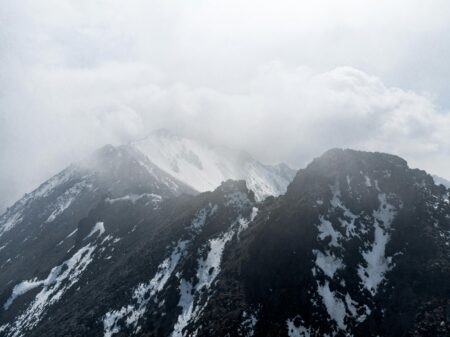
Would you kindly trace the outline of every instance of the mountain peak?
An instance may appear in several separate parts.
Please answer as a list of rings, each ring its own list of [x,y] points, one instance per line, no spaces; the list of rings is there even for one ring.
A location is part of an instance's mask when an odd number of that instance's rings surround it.
[[[315,167],[315,165],[348,166],[348,167],[358,165],[364,167],[371,167],[373,163],[377,166],[384,165],[390,166],[392,165],[407,168],[407,162],[399,156],[380,152],[371,152],[348,149],[334,148],[325,152],[319,157],[314,159],[308,166]]]
[[[428,188],[433,188],[434,184],[431,176],[424,171],[410,168],[405,160],[395,155],[377,152],[369,152],[346,149],[331,149],[312,161],[305,169],[299,170],[288,190],[290,197],[295,198],[299,195],[304,195],[305,191],[314,191],[319,194],[329,190],[330,186],[339,187],[340,193],[348,195],[349,200],[354,204],[359,200],[364,200],[363,196],[371,193],[375,194],[382,190],[390,192],[403,194],[408,199],[408,193],[413,193],[413,189],[417,191],[424,186]]]
[[[134,142],[133,145],[145,154],[155,164],[179,180],[184,182],[200,192],[214,190],[224,181],[229,179],[246,181],[249,188],[254,192],[257,199],[261,200],[271,195],[277,196],[285,193],[287,186],[293,179],[295,172],[286,165],[280,166],[265,165],[253,158],[246,152],[233,150],[223,146],[214,146],[204,142],[175,135],[170,131],[163,128],[154,132],[142,140]]]

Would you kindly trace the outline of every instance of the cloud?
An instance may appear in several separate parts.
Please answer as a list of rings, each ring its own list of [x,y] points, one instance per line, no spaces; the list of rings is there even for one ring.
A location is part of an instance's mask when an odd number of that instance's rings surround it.
[[[286,161],[298,167],[302,166],[313,157],[331,147],[347,147],[395,153],[406,157],[415,165],[443,174],[450,169],[450,161],[443,155],[449,151],[448,129],[450,114],[438,111],[430,99],[412,92],[386,86],[377,78],[350,67],[343,67],[319,74],[306,67],[290,69],[277,61],[262,67],[255,78],[248,82],[244,93],[231,94],[208,88],[192,87],[181,84],[164,85],[164,76],[145,65],[106,64],[93,70],[40,70],[27,79],[27,87],[33,88],[33,101],[14,100],[7,111],[2,134],[7,147],[1,152],[3,187],[16,178],[23,183],[22,191],[31,184],[35,185],[83,154],[105,143],[119,144],[144,136],[151,130],[160,127],[172,128],[183,134],[246,150],[266,162]]]
[[[248,92],[241,95],[228,95],[216,92],[207,92],[196,89],[182,93],[190,99],[190,105],[196,113],[184,118],[182,114],[178,118],[188,125],[191,132],[195,131],[207,137],[213,137],[218,141],[238,147],[244,146],[252,153],[268,161],[284,160],[300,167],[314,156],[331,147],[349,147],[395,153],[406,157],[412,164],[432,171],[447,172],[450,167],[445,155],[449,150],[448,134],[450,122],[450,115],[446,112],[438,110],[431,99],[413,92],[386,86],[380,79],[350,67],[340,67],[324,73],[316,73],[306,67],[290,69],[279,63],[273,63],[262,68],[257,77],[250,82]],[[220,125],[220,128],[209,128],[210,125]]]
[[[0,19],[4,28],[0,36],[0,209],[13,201],[80,156],[106,143],[120,144],[143,136],[155,128],[167,127],[184,134],[246,150],[265,162],[285,161],[299,168],[330,147],[347,147],[395,153],[405,157],[413,165],[447,177],[450,171],[449,110],[442,107],[448,87],[447,52],[450,48],[450,4],[447,0],[425,5],[420,1],[350,1],[281,1],[232,1],[220,4],[197,0],[189,4],[179,1],[129,1],[125,7],[121,1],[81,1],[57,0],[10,2],[0,0]]]

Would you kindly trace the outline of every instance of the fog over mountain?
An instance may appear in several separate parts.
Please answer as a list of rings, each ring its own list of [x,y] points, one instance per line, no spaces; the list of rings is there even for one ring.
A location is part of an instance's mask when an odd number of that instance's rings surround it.
[[[105,144],[124,144],[144,137],[155,129],[168,128],[181,135],[208,143],[246,151],[259,161],[269,164],[284,162],[295,168],[304,167],[313,157],[331,147],[345,147],[394,153],[406,158],[413,167],[420,167],[448,179],[450,170],[449,109],[449,86],[450,68],[446,65],[450,48],[450,3],[444,0],[427,3],[420,1],[329,1],[229,1],[218,4],[195,0],[188,3],[181,1],[114,1],[27,0],[18,2],[2,0],[0,4],[0,210],[4,208],[63,168]]]
[[[219,1],[197,0],[0,0],[0,337],[450,337],[450,0],[237,0]]]

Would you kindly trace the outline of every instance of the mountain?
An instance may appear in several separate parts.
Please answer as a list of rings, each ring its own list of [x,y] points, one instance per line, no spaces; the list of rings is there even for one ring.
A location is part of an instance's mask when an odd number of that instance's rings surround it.
[[[239,268],[244,272],[244,288],[250,303],[259,307],[256,328],[255,335],[278,335],[287,324],[289,336],[349,336],[445,336],[449,334],[450,256],[450,223],[449,190],[435,185],[431,177],[423,171],[410,169],[405,161],[398,157],[379,153],[367,153],[348,150],[331,150],[299,172],[283,197],[250,227],[253,233],[248,242],[249,258],[240,265],[230,264],[230,272]],[[226,325],[226,319],[220,320]]]
[[[112,204],[121,200],[130,203],[159,204],[162,200],[185,193],[196,194],[194,190],[165,173],[149,161],[145,156],[128,146],[115,147],[106,146],[81,162],[70,166],[18,201],[0,217],[0,294],[22,279],[30,279],[55,265],[60,260],[72,249],[72,239],[76,237],[79,221],[86,216],[95,205],[106,200]]]
[[[260,201],[269,196],[277,196],[285,193],[288,185],[293,179],[295,172],[285,164],[281,164],[273,166],[263,164],[253,158],[247,153],[233,150],[223,147],[210,145],[191,139],[179,136],[165,129],[162,129],[154,132],[143,139],[132,144],[145,154],[153,163],[179,180],[191,186],[196,190],[201,192],[213,190],[223,182],[229,179],[246,181],[248,186],[255,194],[256,199]]]
[[[104,185],[91,178],[101,192],[88,192],[99,199],[86,205],[72,235],[54,237],[50,233],[63,231],[69,220],[46,224],[28,219],[26,230],[38,233],[41,227],[47,232],[38,239],[46,244],[45,248],[23,245],[5,266],[0,266],[0,336],[327,336],[449,336],[450,327],[450,190],[435,184],[432,177],[423,171],[409,168],[404,159],[386,154],[334,149],[313,160],[306,168],[298,171],[285,194],[259,201],[244,181],[226,180],[213,191],[197,194],[161,170],[142,170],[138,160],[131,159],[132,169],[123,177],[119,172]],[[5,235],[9,235],[6,251],[20,242],[20,221],[0,238],[2,246]],[[138,172],[155,183],[144,190],[135,191],[140,185],[133,178]],[[125,147],[122,155],[113,155],[114,162],[140,155],[131,147]],[[156,193],[156,187],[164,197],[141,197],[140,193]],[[117,191],[106,188],[118,180],[122,181]],[[40,209],[54,198],[35,205]],[[60,237],[65,248],[58,254]]]
[[[450,188],[450,181],[444,178],[440,177],[436,175],[434,175],[432,176],[435,183],[439,185],[440,184],[444,185],[445,187]]]

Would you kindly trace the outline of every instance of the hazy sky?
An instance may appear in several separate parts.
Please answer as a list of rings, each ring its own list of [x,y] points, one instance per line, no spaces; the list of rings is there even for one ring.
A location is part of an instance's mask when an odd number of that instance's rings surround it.
[[[229,0],[225,1],[119,0],[0,0],[0,210],[83,154],[107,143],[118,144],[141,136],[156,128],[167,127],[186,134],[245,149],[266,162],[284,161],[299,168],[329,147],[347,147],[390,152],[403,156],[411,165],[450,178],[450,0],[303,1]]]

